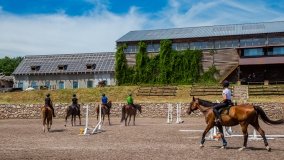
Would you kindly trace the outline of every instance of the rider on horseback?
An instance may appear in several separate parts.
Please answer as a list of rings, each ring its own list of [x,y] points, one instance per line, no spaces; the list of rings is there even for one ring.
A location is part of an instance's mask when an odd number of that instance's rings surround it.
[[[223,101],[220,103],[214,106],[213,109],[214,113],[216,117],[216,122],[219,123],[221,122],[221,117],[219,111],[222,108],[229,106],[231,103],[231,90],[227,87],[229,87],[229,83],[226,79],[223,83],[223,88],[224,88],[222,93]]]
[[[108,108],[109,108],[108,103],[108,98],[103,92],[102,96],[102,100],[101,98],[102,102],[102,105],[104,105]]]
[[[76,96],[76,94],[73,94],[72,102],[72,106],[74,106],[78,109],[76,110],[80,110],[80,105],[78,104],[78,100]]]
[[[132,94],[130,92],[127,98],[127,103],[128,105],[134,107],[132,108],[136,108],[133,102]]]
[[[52,109],[53,117],[55,117],[53,105],[50,97],[50,96],[49,92],[46,96],[45,101],[45,107],[50,107]]]

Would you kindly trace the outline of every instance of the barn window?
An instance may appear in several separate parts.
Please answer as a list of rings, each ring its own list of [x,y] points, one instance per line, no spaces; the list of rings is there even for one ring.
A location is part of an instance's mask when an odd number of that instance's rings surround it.
[[[58,70],[67,70],[68,65],[58,65]]]
[[[40,70],[40,66],[31,66],[31,71],[39,71]]]
[[[87,70],[94,70],[96,68],[96,64],[87,64],[86,67]]]

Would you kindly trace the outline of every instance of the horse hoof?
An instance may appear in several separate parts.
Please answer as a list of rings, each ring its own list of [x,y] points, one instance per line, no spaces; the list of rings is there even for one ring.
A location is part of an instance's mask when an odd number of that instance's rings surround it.
[[[201,143],[199,147],[201,148],[204,148],[204,145],[202,144]]]
[[[271,148],[268,146],[266,146],[267,151],[270,152],[271,152]]]
[[[242,147],[238,149],[238,151],[242,151],[246,148],[244,147]]]
[[[226,149],[226,146],[223,146],[219,149]]]

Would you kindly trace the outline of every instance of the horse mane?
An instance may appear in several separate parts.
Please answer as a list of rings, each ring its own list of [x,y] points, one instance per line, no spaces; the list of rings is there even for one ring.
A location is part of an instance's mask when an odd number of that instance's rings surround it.
[[[199,104],[205,107],[212,107],[218,103],[214,103],[206,100],[201,99],[197,100],[199,101]]]

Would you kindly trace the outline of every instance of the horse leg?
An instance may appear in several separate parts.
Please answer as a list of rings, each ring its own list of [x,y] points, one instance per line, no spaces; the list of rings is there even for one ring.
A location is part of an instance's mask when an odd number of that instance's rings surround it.
[[[132,116],[131,115],[129,116],[128,127],[130,124],[131,118]]]
[[[72,113],[71,120],[71,124],[73,127],[73,123],[74,117]]]
[[[43,132],[45,132],[46,119],[45,115],[44,117],[43,115]]]
[[[74,114],[74,126],[76,126],[76,114]]]
[[[125,126],[127,126],[127,120],[129,115],[127,113],[125,120]]]
[[[271,149],[268,144],[265,134],[264,130],[259,126],[258,120],[255,120],[257,121],[253,124],[251,124],[260,134],[262,136],[264,143],[264,144],[266,148],[270,153]]]
[[[205,141],[205,137],[206,135],[209,131],[214,125],[214,118],[211,123],[208,123],[208,124],[204,131],[202,135],[200,147],[201,148],[205,147],[204,146]]]
[[[111,125],[110,120],[110,114],[108,112],[108,117],[109,125]]]
[[[244,122],[242,123],[240,123],[242,130],[244,138],[243,147],[239,148],[239,151],[241,151],[245,149],[247,146],[248,134],[247,130],[248,126],[248,124]]]
[[[80,112],[78,116],[79,116],[79,124],[81,127],[81,121]]]
[[[217,127],[218,127],[220,134],[221,132],[221,137],[223,142],[223,146],[220,148],[226,148],[227,144],[227,141],[225,139],[222,125],[218,125]]]
[[[134,114],[133,120],[133,124],[135,127],[135,120],[136,114]]]

